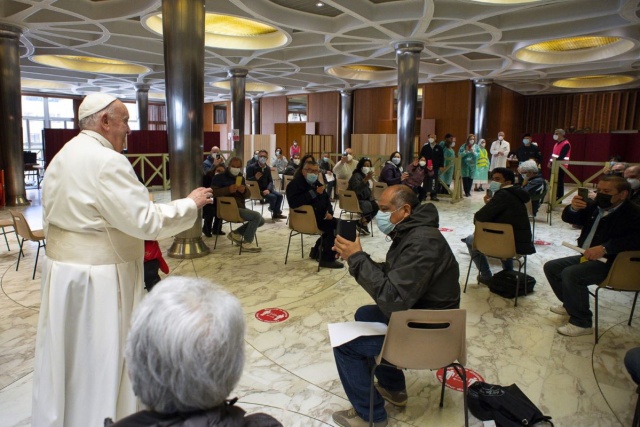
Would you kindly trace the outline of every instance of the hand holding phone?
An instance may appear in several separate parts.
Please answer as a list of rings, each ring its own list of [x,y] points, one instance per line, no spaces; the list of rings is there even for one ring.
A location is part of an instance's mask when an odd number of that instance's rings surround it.
[[[337,234],[350,241],[355,242],[357,234],[357,230],[356,225],[358,221],[354,220],[339,220],[337,226]]]
[[[236,183],[235,181],[236,186],[238,186],[242,185],[242,176],[237,176],[236,179]]]
[[[588,199],[589,194],[589,190],[587,188],[583,187],[579,187],[578,190],[578,195],[586,202]]]

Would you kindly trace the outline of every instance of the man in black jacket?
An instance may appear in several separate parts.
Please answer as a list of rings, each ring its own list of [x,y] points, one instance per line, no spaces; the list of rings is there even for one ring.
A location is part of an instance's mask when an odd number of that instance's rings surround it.
[[[276,191],[274,186],[270,168],[267,163],[268,155],[267,150],[260,150],[258,154],[258,162],[246,167],[247,180],[257,182],[260,189],[261,194],[269,204],[269,209],[272,214],[272,218],[275,222],[280,219],[286,219],[286,216],[282,215],[282,210],[283,198],[282,194]]]
[[[474,221],[508,224],[512,224],[515,240],[516,252],[521,255],[529,255],[536,252],[532,242],[532,237],[526,204],[530,199],[529,194],[520,188],[513,186],[514,180],[514,172],[508,168],[496,167],[492,173],[492,181],[489,185],[493,196],[485,195],[484,199],[485,205],[474,216]],[[486,284],[493,276],[486,256],[476,250],[472,249],[473,241],[473,234],[462,240],[466,243],[472,259],[479,271],[478,282]],[[513,270],[513,260],[502,261],[503,270]]]
[[[520,146],[516,152],[516,156],[519,162],[522,163],[528,160],[534,160],[539,165],[542,161],[542,156],[539,147],[534,143],[532,143],[532,139],[530,134],[526,133],[523,137],[523,145]]]
[[[460,303],[459,266],[448,244],[438,229],[439,221],[437,209],[432,203],[421,205],[416,195],[408,186],[399,185],[387,188],[382,194],[379,201],[380,210],[376,217],[379,229],[393,240],[384,263],[374,262],[368,254],[363,252],[358,237],[354,243],[337,235],[335,248],[339,255],[348,262],[350,273],[361,287],[373,298],[375,305],[361,306],[355,314],[355,321],[388,323],[392,312],[413,309],[457,309]],[[341,381],[353,408],[333,413],[333,420],[341,427],[368,426],[370,377],[369,360],[379,354],[385,337],[379,336],[363,336],[335,348],[334,354]],[[385,400],[397,406],[406,406],[407,396],[404,376],[401,370],[380,366],[376,371],[378,383],[374,399],[374,426],[383,427],[387,425],[387,415],[383,405]]]
[[[428,134],[428,143],[424,144],[420,153],[420,157],[425,157],[428,163],[431,159],[434,175],[425,174],[425,178],[423,186],[430,191],[430,196],[431,200],[438,201],[437,195],[439,190],[439,180],[438,176],[441,168],[444,168],[444,155],[443,146],[437,143],[435,134]],[[449,133],[445,135],[445,143],[452,140],[453,136]]]
[[[569,316],[569,323],[556,329],[560,334],[573,337],[592,334],[592,313],[589,306],[589,295],[588,286],[602,282],[606,277],[616,257],[620,252],[640,250],[640,209],[628,201],[631,186],[624,178],[613,176],[605,176],[598,183],[595,201],[590,200],[586,201],[579,196],[573,198],[571,204],[563,210],[562,217],[564,222],[583,226],[577,245],[585,250],[584,254],[549,261],[543,266],[545,275],[555,294],[563,304],[549,309],[554,313]],[[606,262],[598,261],[605,257]]]
[[[333,208],[329,196],[325,190],[325,188],[318,180],[319,173],[320,169],[317,163],[313,158],[305,159],[303,166],[288,185],[286,189],[286,194],[290,209],[294,209],[304,205],[311,205],[313,208],[318,228],[323,231],[323,234],[311,251],[310,257],[315,258],[319,257],[320,266],[330,268],[343,268],[343,264],[335,260],[336,254],[332,249],[334,242],[337,219],[333,218]],[[322,241],[322,248],[319,247]]]

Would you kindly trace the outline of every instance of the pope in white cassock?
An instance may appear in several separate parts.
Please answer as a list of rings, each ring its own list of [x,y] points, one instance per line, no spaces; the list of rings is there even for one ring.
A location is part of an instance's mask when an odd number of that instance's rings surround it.
[[[106,417],[121,418],[138,410],[124,361],[123,353],[132,311],[143,296],[143,240],[155,240],[174,235],[193,226],[199,209],[212,202],[210,189],[198,188],[186,198],[163,204],[150,203],[148,191],[138,180],[129,161],[121,154],[129,134],[128,111],[122,102],[108,94],[91,94],[86,97],[79,108],[80,134],[65,144],[48,166],[42,192],[43,222],[47,243],[47,256],[42,271],[42,297],[36,343],[32,423],[34,427],[64,426],[69,427],[101,426]]]

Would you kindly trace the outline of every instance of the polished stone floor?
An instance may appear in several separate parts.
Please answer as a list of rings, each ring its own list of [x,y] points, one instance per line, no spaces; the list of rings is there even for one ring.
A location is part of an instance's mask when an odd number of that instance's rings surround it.
[[[357,307],[372,301],[345,269],[316,271],[316,265],[306,255],[313,241],[305,239],[305,258],[300,258],[300,238],[293,240],[288,265],[284,264],[288,233],[287,224],[268,221],[258,232],[262,253],[240,255],[226,238],[219,239],[217,249],[206,257],[194,260],[168,259],[172,274],[207,278],[224,286],[243,302],[247,323],[246,345],[247,359],[243,377],[234,394],[246,410],[270,412],[288,426],[315,426],[332,425],[331,412],[349,407],[335,368],[326,324],[351,320]],[[561,245],[562,241],[574,242],[579,232],[559,220],[559,210],[553,214],[553,228],[544,222],[544,214],[539,212],[536,232],[537,254],[529,257],[528,273],[538,280],[534,293],[520,299],[518,307],[476,283],[474,268],[467,293],[463,294],[461,306],[467,310],[468,367],[481,375],[488,382],[505,385],[516,383],[559,426],[630,426],[636,399],[635,388],[621,364],[626,350],[640,344],[640,319],[631,326],[626,325],[632,299],[630,295],[607,292],[601,297],[601,340],[596,346],[592,336],[569,338],[557,334],[555,329],[567,319],[548,311],[557,302],[542,273],[542,265],[549,260],[574,253]],[[17,244],[14,235],[9,236],[10,252],[0,244],[0,426],[30,426],[31,390],[34,348],[40,293],[40,266],[35,281],[31,279],[36,244],[25,243],[25,258],[16,272]],[[409,405],[403,410],[387,406],[391,426],[460,426],[464,425],[462,393],[447,389],[444,408],[438,408],[439,388],[433,371],[407,371]],[[460,264],[462,287],[470,259],[460,239],[473,232],[472,215],[482,204],[482,193],[474,193],[472,197],[455,204],[439,201],[440,225]],[[362,237],[364,249],[379,261],[383,259],[389,244],[377,231],[374,237]],[[255,312],[264,308],[283,308],[291,316],[282,323],[264,323],[256,319]],[[33,202],[24,212],[33,229],[42,225],[38,190],[29,190],[28,196]],[[168,192],[157,192],[156,201],[168,200]],[[171,238],[160,242],[164,250],[169,247]],[[8,210],[1,210],[0,218],[8,217]],[[482,426],[473,416],[470,425]],[[206,242],[213,250],[213,239],[207,238]]]

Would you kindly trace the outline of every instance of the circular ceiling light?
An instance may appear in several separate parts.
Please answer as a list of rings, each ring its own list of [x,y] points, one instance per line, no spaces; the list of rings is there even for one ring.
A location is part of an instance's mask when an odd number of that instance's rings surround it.
[[[226,49],[252,50],[269,49],[283,46],[289,42],[289,38],[287,34],[275,27],[253,20],[228,15],[205,13],[205,46]],[[158,34],[163,34],[162,14],[155,14],[147,17],[144,21],[145,27]]]
[[[106,74],[142,74],[151,70],[147,67],[123,61],[96,57],[65,55],[34,55],[30,59],[37,63],[54,67],[77,71]]]
[[[397,77],[397,70],[394,68],[383,66],[360,64],[354,64],[352,65],[348,65],[332,67],[326,69],[325,72],[329,74],[340,78],[369,81],[379,81],[386,80]]]
[[[64,90],[68,91],[73,89],[74,85],[67,83],[60,82],[39,80],[35,79],[23,78],[21,81],[21,87],[28,89],[51,90]]]
[[[621,85],[629,83],[635,80],[634,77],[622,75],[592,75],[590,76],[586,76],[576,77],[558,80],[553,83],[553,86],[563,88],[577,89],[596,88],[600,88]]]
[[[610,58],[626,52],[634,48],[634,42],[618,37],[594,36],[581,36],[579,37],[561,38],[538,43],[527,46],[516,51],[515,55],[517,59],[527,62],[541,64],[569,64],[587,62]]]
[[[245,82],[245,92],[252,92],[263,93],[279,91],[285,89],[281,86],[270,84],[254,82]],[[230,83],[227,79],[227,81],[213,82],[211,86],[227,90],[230,90]]]

